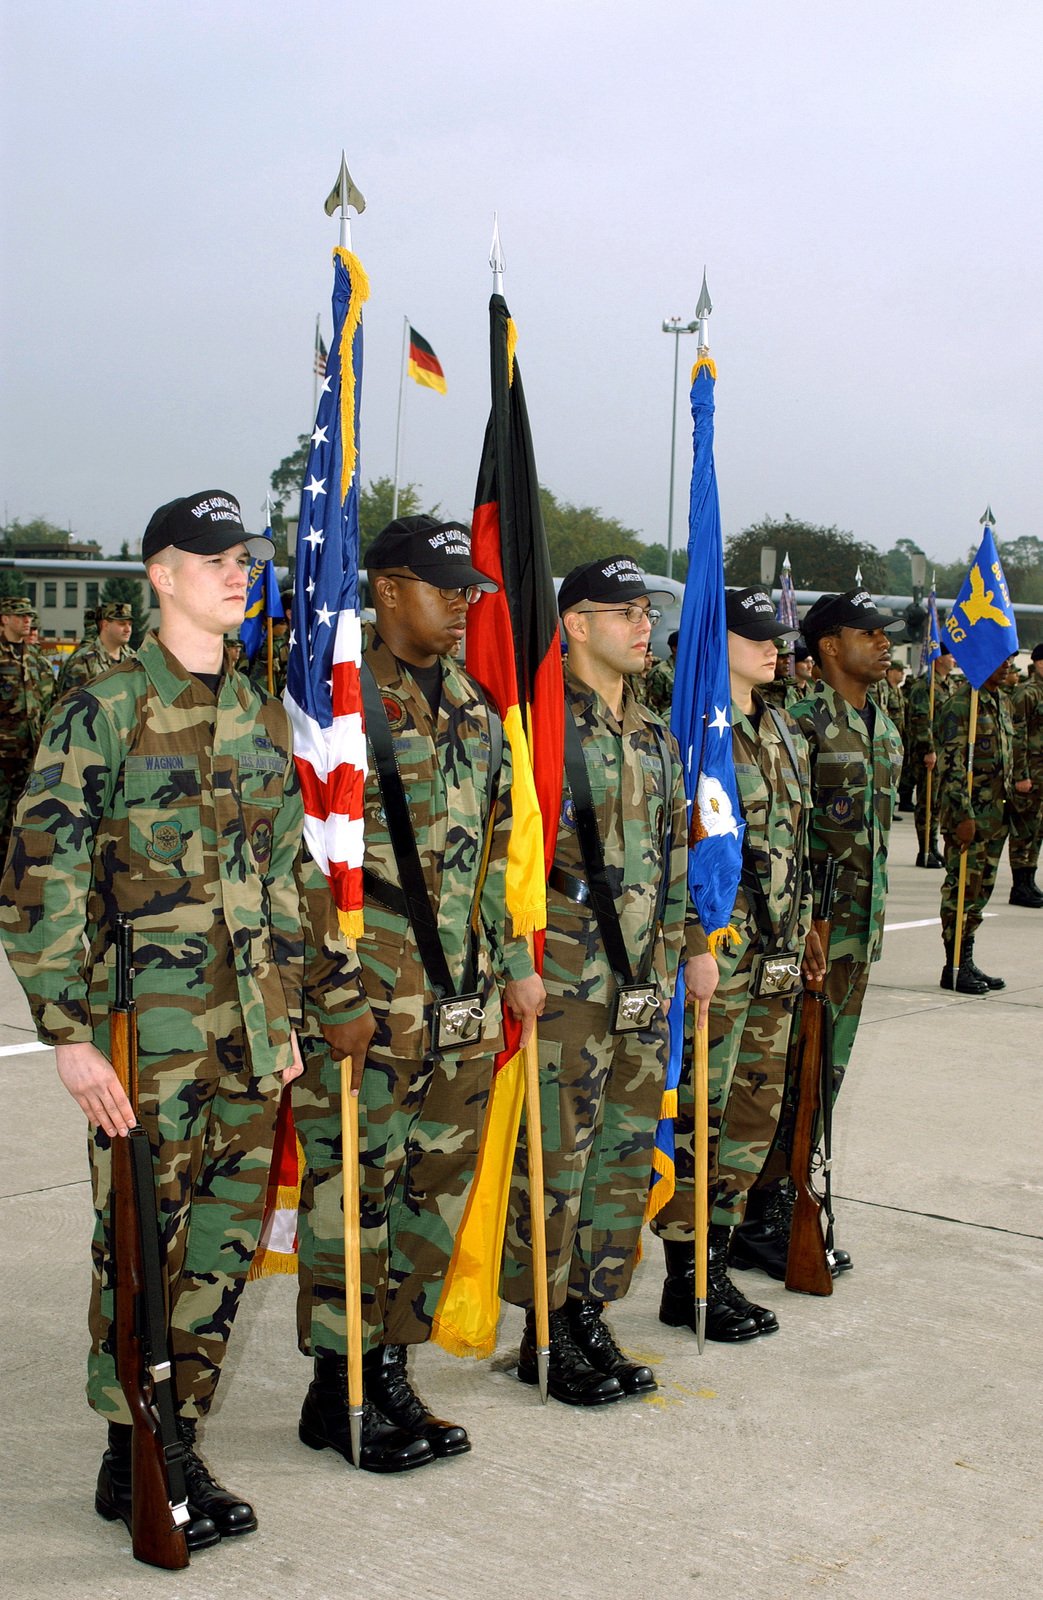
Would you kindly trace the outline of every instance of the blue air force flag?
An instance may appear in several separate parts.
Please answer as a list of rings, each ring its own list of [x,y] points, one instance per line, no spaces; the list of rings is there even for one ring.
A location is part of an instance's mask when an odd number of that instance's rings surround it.
[[[1019,648],[1013,609],[991,526],[986,525],[979,549],[944,627],[947,642],[957,663],[975,689],[980,689],[996,668]]]

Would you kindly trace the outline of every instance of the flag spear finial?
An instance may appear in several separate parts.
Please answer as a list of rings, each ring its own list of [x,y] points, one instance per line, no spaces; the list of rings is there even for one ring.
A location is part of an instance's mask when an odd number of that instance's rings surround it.
[[[706,278],[706,269],[704,265],[702,284],[696,310],[696,316],[699,322],[697,347],[700,352],[709,348],[708,327],[708,320],[713,308],[708,290]]]
[[[503,295],[503,275],[505,268],[505,262],[500,241],[498,226],[498,213],[494,212],[494,224],[489,263],[494,275],[494,284],[493,293]]]
[[[991,508],[991,504],[986,506],[985,511],[979,520],[981,526],[995,527],[995,519]]]
[[[365,198],[353,182],[347,167],[343,149],[340,170],[336,183],[325,201],[324,210],[331,217],[340,206],[340,247],[347,249],[351,249],[350,226],[348,208],[352,206],[358,215],[365,210]]]

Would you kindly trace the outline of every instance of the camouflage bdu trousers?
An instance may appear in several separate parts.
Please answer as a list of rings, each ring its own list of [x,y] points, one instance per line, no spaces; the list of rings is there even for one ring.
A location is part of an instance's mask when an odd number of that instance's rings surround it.
[[[1032,792],[1027,795],[1016,795],[1011,804],[1009,847],[1009,862],[1013,870],[1028,869],[1035,872],[1043,843],[1043,782],[1037,774]]]
[[[492,1057],[404,1061],[391,1066],[368,1058],[363,1077],[359,1113],[363,1345],[367,1351],[381,1344],[415,1344],[427,1342],[474,1175],[492,1072]],[[304,1354],[346,1355],[346,1328],[341,1149],[340,1067],[325,1048],[304,1040],[305,1073],[292,1084],[294,1122],[305,1154],[298,1223],[298,1345]]]
[[[937,851],[938,833],[938,791],[937,770],[932,774],[930,836],[925,842],[927,783],[927,772],[921,767],[917,778],[915,796],[914,817],[917,845],[917,850]]]
[[[653,1143],[665,1077],[668,1042],[666,1018],[659,1012],[648,1030],[614,1035],[610,1030],[608,1007],[593,1002],[553,996],[539,1022],[540,1085],[543,1132],[546,1228],[550,1310],[562,1307],[568,1294],[607,1303],[623,1298],[630,1284],[642,1226],[651,1169]],[[501,1293],[509,1303],[529,1308],[533,1303],[526,1127],[523,1119],[510,1192]]]
[[[858,1028],[870,971],[870,963],[856,961],[852,956],[829,961],[824,992],[829,1005],[832,1025],[833,1073],[833,1101],[835,1105],[849,1062]],[[762,1171],[760,1183],[766,1186],[786,1177],[788,1173],[799,1086],[795,1065],[796,1046],[799,1029],[794,1025],[791,1037],[784,1101],[775,1142]]]
[[[709,1135],[708,1162],[710,1219],[713,1224],[731,1227],[743,1221],[746,1195],[764,1166],[775,1137],[785,1086],[787,1052],[797,995],[751,997],[750,970],[755,952],[751,948],[744,953],[733,973],[721,981],[711,1003],[709,1018]],[[670,1241],[690,1241],[694,1233],[694,1180],[693,1157],[694,1112],[690,1046],[678,1093],[678,1114],[675,1124],[675,1194],[652,1223],[653,1232]]]
[[[992,895],[1008,829],[1005,811],[1001,808],[995,808],[977,816],[975,838],[965,851],[967,864],[964,905],[964,921],[961,942],[973,937],[981,923],[984,911]],[[945,877],[941,893],[941,917],[943,944],[952,945],[955,935],[961,853],[959,842],[952,835],[944,834]]]
[[[267,1185],[281,1085],[278,1075],[255,1077],[242,1073],[192,1079],[159,1071],[140,1078],[137,1117],[149,1136],[155,1168],[160,1234],[165,1246],[170,1306],[170,1344],[180,1413],[187,1417],[205,1417],[212,1402],[243,1285],[257,1245]],[[93,1275],[89,1318],[92,1346],[88,1364],[87,1397],[92,1407],[111,1421],[131,1422],[107,1344],[113,1308],[113,1275],[109,1239],[111,1168],[108,1137],[99,1130],[89,1144],[96,1220],[92,1248]]]

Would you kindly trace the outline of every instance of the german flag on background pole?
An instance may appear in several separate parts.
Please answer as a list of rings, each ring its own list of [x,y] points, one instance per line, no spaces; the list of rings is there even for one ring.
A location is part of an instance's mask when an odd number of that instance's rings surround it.
[[[507,909],[513,934],[533,934],[536,969],[541,970],[546,910],[546,882],[556,843],[564,763],[564,690],[557,606],[539,498],[539,487],[520,373],[513,358],[517,334],[502,295],[494,294],[490,302],[492,408],[485,438],[472,527],[472,563],[501,584],[497,595],[485,595],[470,609],[465,662],[499,708],[511,746],[513,824],[507,871]],[[522,1058],[517,1053],[520,1027],[504,1014],[505,1049],[498,1058],[474,1184],[434,1322],[433,1337],[451,1353],[482,1357],[493,1352],[499,1305],[499,1273],[509,1185],[523,1096]]]
[[[409,328],[408,375],[422,386],[429,387],[444,395],[448,389],[442,367],[430,344],[410,326]]]

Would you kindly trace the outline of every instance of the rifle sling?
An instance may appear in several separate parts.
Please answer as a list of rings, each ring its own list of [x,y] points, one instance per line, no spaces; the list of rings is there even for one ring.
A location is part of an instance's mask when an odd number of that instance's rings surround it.
[[[153,1396],[166,1467],[169,1500],[172,1506],[182,1505],[188,1500],[184,1472],[184,1447],[177,1433],[172,1364],[168,1344],[168,1327],[163,1266],[164,1256],[159,1235],[156,1208],[155,1181],[151,1149],[147,1135],[139,1124],[128,1136],[140,1246],[143,1287],[142,1303],[138,1309],[145,1363],[151,1377]]]
[[[475,916],[485,877],[480,866],[476,879],[469,920],[471,929],[461,989],[454,987],[424,875],[402,778],[395,758],[393,740],[381,693],[368,663],[363,661],[360,674],[366,733],[373,755],[385,816],[398,871],[401,889],[368,870],[364,870],[364,887],[387,908],[408,918],[427,978],[439,1000],[474,990],[476,964]],[[488,804],[486,834],[493,827],[503,749],[502,721],[494,707],[487,703],[490,742]]]
[[[593,803],[585,754],[580,733],[571,707],[567,705],[565,719],[565,767],[576,815],[577,837],[585,869],[587,884],[606,955],[618,984],[644,983],[651,971],[657,934],[662,920],[669,877],[669,828],[666,820],[669,797],[669,754],[663,730],[654,723],[646,724],[656,741],[662,776],[663,822],[663,859],[649,941],[640,959],[636,975],[632,970],[605,866],[604,854]]]

